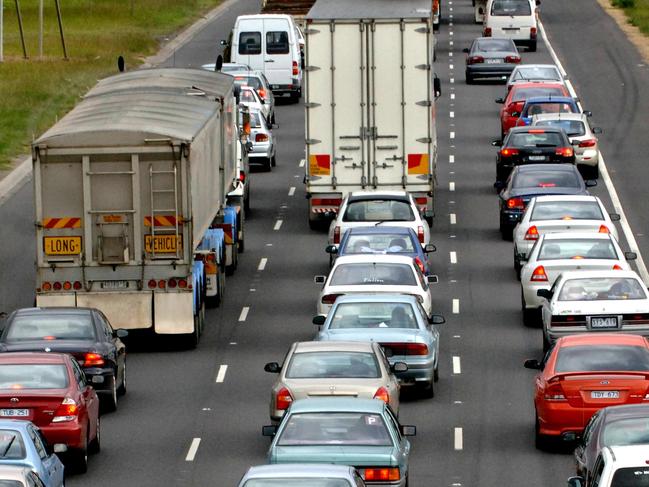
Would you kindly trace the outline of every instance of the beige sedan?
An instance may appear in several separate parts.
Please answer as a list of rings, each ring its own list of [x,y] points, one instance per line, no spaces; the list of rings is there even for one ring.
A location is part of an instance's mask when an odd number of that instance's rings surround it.
[[[389,404],[395,414],[398,414],[400,385],[393,372],[404,372],[408,369],[406,363],[398,362],[390,366],[379,344],[375,342],[352,342],[340,341],[330,342],[297,342],[292,345],[282,366],[275,362],[266,364],[264,371],[280,374],[271,391],[270,414],[271,421],[278,424],[287,409],[294,400],[312,397],[339,397],[378,398]]]

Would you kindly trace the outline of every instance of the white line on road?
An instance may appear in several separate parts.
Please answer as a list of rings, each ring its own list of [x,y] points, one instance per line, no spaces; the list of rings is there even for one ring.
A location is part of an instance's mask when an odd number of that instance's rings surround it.
[[[449,57],[453,57],[453,52],[449,52],[448,56],[449,54]]]
[[[454,111],[450,111],[450,118],[454,118],[455,116]]]
[[[223,383],[225,378],[226,373],[228,368],[228,365],[222,364],[219,368],[216,379],[216,383]]]
[[[450,78],[450,80],[449,80],[452,85],[454,82],[454,78]]]
[[[459,314],[460,310],[460,301],[458,298],[454,298],[452,301],[452,313],[455,314]]]
[[[453,31],[449,31],[449,35],[452,36],[453,35]]]
[[[455,132],[451,131],[450,134],[450,139],[454,139],[455,137]]]
[[[268,259],[264,257],[265,258],[261,258],[257,269],[258,271],[262,271],[265,269]]]
[[[304,167],[305,163],[305,159],[301,159],[299,163],[299,167]]]
[[[273,229],[276,231],[280,230],[280,229],[282,225],[283,221],[282,219],[278,219],[275,224]]]
[[[449,64],[449,69],[452,70],[454,69],[454,65],[453,64]]]
[[[186,456],[185,461],[194,461],[197,451],[201,441],[201,438],[193,438]]]
[[[455,45],[454,44],[452,40],[450,41],[449,42],[450,47],[451,46]]]
[[[247,318],[250,308],[249,306],[244,306],[241,311],[240,315],[238,319],[239,322],[245,322]]]
[[[451,163],[451,164],[455,162],[455,160],[454,155],[449,155],[449,163]]]
[[[451,213],[449,216],[451,225],[455,225],[456,223],[456,215],[455,213]]]
[[[461,374],[461,364],[460,357],[458,356],[453,356],[452,358],[453,374]]]
[[[455,183],[453,182],[449,182],[449,191],[455,191]]]
[[[296,188],[294,187],[290,187],[288,194],[288,196],[293,196],[295,193]]]
[[[456,264],[457,262],[457,253],[454,251],[450,251],[450,263],[452,264]]]
[[[457,450],[462,450],[463,448],[463,432],[461,427],[455,427],[454,430],[454,449]]]
[[[455,93],[451,93],[450,95],[450,99],[455,100]]]

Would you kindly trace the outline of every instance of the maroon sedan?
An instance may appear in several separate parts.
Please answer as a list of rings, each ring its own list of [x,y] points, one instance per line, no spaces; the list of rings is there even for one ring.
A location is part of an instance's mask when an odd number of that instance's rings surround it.
[[[0,418],[21,419],[31,421],[41,429],[50,444],[65,444],[68,448],[68,457],[76,471],[83,472],[87,470],[88,453],[99,451],[100,443],[99,400],[95,391],[86,381],[84,373],[77,363],[70,355],[54,353],[20,353],[0,353]]]

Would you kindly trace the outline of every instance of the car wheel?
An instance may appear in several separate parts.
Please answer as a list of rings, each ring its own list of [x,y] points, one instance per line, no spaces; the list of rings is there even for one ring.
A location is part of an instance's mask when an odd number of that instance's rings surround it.
[[[322,224],[324,223],[319,220],[317,220],[309,218],[308,223],[310,230],[316,231],[320,231],[324,229]]]
[[[531,42],[529,46],[529,51],[532,52],[536,52],[537,50],[537,41],[535,40]]]
[[[422,385],[422,393],[423,397],[430,398],[434,397],[435,394],[434,379],[433,380],[426,382]]]
[[[274,167],[276,166],[276,154],[272,156],[271,161],[271,166]]]
[[[472,84],[474,83],[474,79],[473,76],[467,73],[466,74],[465,78],[466,80],[466,84]]]
[[[531,327],[535,328],[538,327],[539,319],[539,314],[538,310],[534,309],[529,309],[525,308],[523,303],[522,313],[523,315],[523,324],[527,327]]]
[[[95,438],[89,443],[88,448],[89,453],[96,454],[100,452],[101,448],[101,433],[100,416],[97,419],[97,430]]]
[[[117,395],[117,380],[114,374],[110,379],[110,386],[109,393],[102,395],[103,402],[102,403],[103,408],[103,412],[114,412],[117,408],[117,404],[118,400]]]
[[[548,438],[540,433],[540,425],[539,420],[537,415],[535,421],[535,445],[536,449],[542,450],[546,450],[548,445]]]
[[[272,167],[272,158],[269,157],[264,163],[263,168],[264,172],[270,172]]]
[[[276,124],[276,118],[274,110],[273,113],[271,117],[271,124]]]
[[[503,240],[507,240],[508,241],[512,240],[513,236],[513,227],[512,227],[501,222],[500,226],[500,230],[502,237]]]
[[[88,431],[85,438],[84,444],[82,448],[76,449],[70,452],[71,462],[72,469],[77,473],[86,473],[88,468]],[[89,431],[89,424],[88,429]]]
[[[245,249],[245,226],[242,226],[241,236],[238,241],[238,252],[240,253],[244,253]]]
[[[122,396],[126,394],[127,390],[127,377],[126,364],[126,360],[123,365],[122,372],[121,382],[117,390],[118,395]]]
[[[439,373],[438,366],[436,366],[434,370],[434,382],[438,382],[439,380]]]
[[[522,265],[521,267],[521,263],[520,258],[516,249],[514,249],[514,267],[516,274],[517,280],[519,280],[520,282],[521,276],[520,276]]]

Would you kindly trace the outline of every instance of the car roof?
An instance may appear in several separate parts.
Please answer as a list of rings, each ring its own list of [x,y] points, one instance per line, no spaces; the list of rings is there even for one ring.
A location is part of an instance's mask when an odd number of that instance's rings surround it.
[[[608,446],[604,448],[611,456],[617,469],[628,467],[640,467],[645,468],[649,462],[649,449],[645,443],[645,445],[637,444],[639,445]]]
[[[95,310],[91,308],[75,307],[35,307],[31,308],[22,308],[15,311],[15,314],[20,316],[27,315],[36,315],[49,314],[58,315],[63,314],[68,315],[72,314],[77,315],[86,315],[90,314]]]
[[[507,37],[486,37],[482,36],[484,37],[479,37],[475,38],[473,42],[482,41],[490,41],[495,40],[500,41],[504,40],[507,41],[511,41],[511,39]]]
[[[290,409],[291,413],[322,412],[357,412],[374,413],[381,414],[385,407],[385,403],[379,399],[368,399],[340,397],[326,397],[324,398],[314,398],[298,399],[291,404]]]
[[[345,476],[353,471],[353,467],[345,465],[323,464],[276,464],[272,465],[251,466],[245,476],[246,479],[254,478],[293,477],[320,477],[326,475]]]
[[[564,279],[594,278],[600,277],[604,278],[615,277],[619,277],[640,279],[638,275],[635,271],[627,270],[580,270],[578,271],[566,271],[561,274]]]
[[[336,300],[334,306],[337,306],[342,303],[353,302],[365,303],[366,302],[377,302],[384,303],[388,302],[401,303],[417,303],[417,300],[415,296],[404,294],[389,294],[387,293],[378,295],[376,294],[367,294],[355,293],[339,296]]]
[[[558,88],[565,87],[564,83],[560,81],[548,80],[531,81],[525,80],[520,80],[515,82],[514,87],[513,85],[512,90],[516,89],[533,88],[545,88],[543,87],[552,88]]]
[[[0,354],[0,364],[57,364],[66,363],[67,354],[62,353],[42,352],[7,352]]]
[[[555,64],[531,63],[527,63],[523,64],[520,64],[513,69],[515,70],[519,70],[527,68],[531,69],[548,68],[554,68],[555,70],[559,70],[558,69]]]
[[[564,132],[563,128],[559,127],[551,126],[545,126],[541,128],[529,125],[525,126],[513,127],[510,129],[510,133],[546,133],[544,132],[551,133],[559,133]]]
[[[349,193],[348,198],[349,201],[369,199],[379,199],[383,198],[390,199],[404,199],[409,201],[408,193],[405,191],[357,191]]]
[[[379,263],[395,263],[412,265],[413,261],[413,258],[409,256],[399,255],[373,254],[354,254],[352,255],[344,255],[337,258],[334,264],[335,267],[343,264],[358,263],[370,263],[374,262]]]
[[[24,430],[28,424],[32,423],[26,420],[10,419],[0,419],[0,429],[15,429]]]
[[[587,333],[575,335],[570,335],[559,338],[558,342],[562,347],[591,345],[609,345],[648,346],[646,337],[638,335],[619,333],[598,333]]]
[[[606,417],[606,421],[628,418],[643,417],[649,417],[649,404],[623,404],[623,405],[604,407],[603,412]]]
[[[378,226],[356,227],[352,227],[345,231],[351,234],[357,235],[370,234],[389,234],[410,235],[415,232],[409,227],[398,227],[383,225]]]
[[[601,233],[589,232],[583,231],[585,232],[568,232],[546,233],[541,236],[544,241],[553,240],[578,239],[599,240],[610,240],[614,237],[609,233]]]
[[[554,103],[558,102],[569,103],[575,103],[575,101],[572,97],[566,96],[543,96],[539,97],[531,97],[526,100],[526,104],[547,103]]]
[[[531,164],[519,165],[514,168],[514,170],[520,173],[531,172],[547,172],[551,173],[558,172],[575,172],[576,168],[573,164],[553,163],[549,163],[545,164]]]
[[[297,353],[316,352],[321,351],[331,351],[336,352],[340,351],[349,352],[373,352],[373,342],[353,341],[307,341],[305,342],[297,342],[294,352]]]
[[[587,116],[583,113],[546,113],[542,114],[533,115],[533,119],[538,120],[574,120],[579,121],[586,122]]]
[[[25,477],[31,470],[31,468],[23,465],[11,465],[5,464],[0,466],[0,477],[4,480],[18,480],[22,481]]]
[[[568,202],[589,201],[596,201],[599,199],[595,196],[591,195],[544,195],[542,196],[537,196],[533,198],[536,203],[562,201]]]

